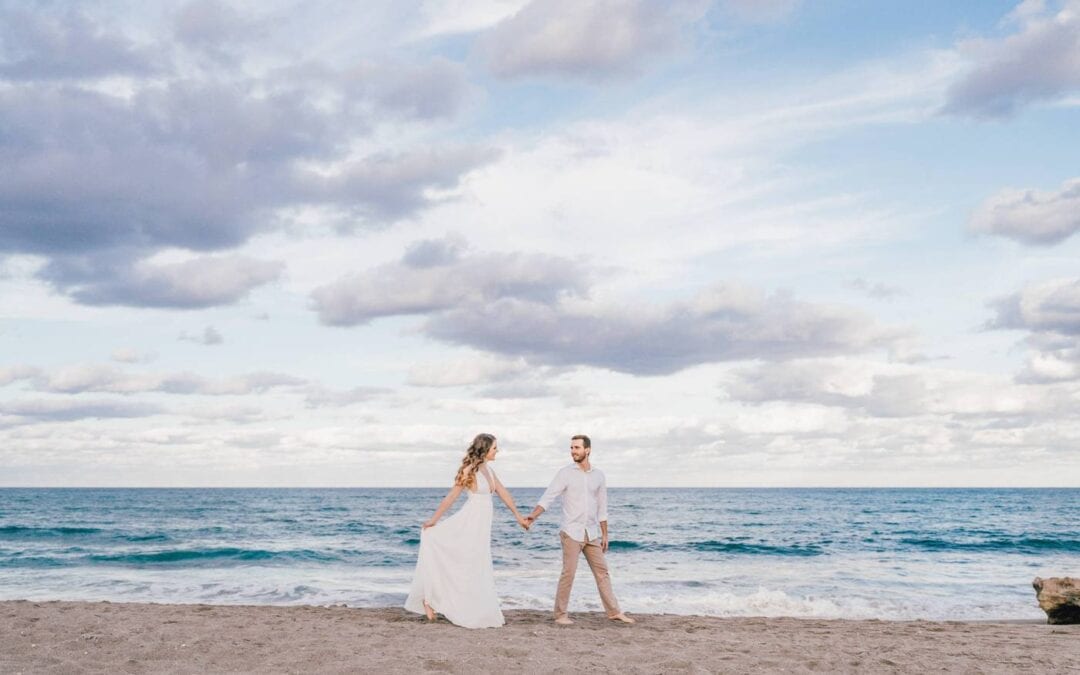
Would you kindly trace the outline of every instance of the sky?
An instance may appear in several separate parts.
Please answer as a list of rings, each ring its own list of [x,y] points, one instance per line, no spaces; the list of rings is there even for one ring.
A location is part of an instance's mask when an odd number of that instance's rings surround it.
[[[0,486],[448,486],[472,436],[485,431],[499,437],[498,473],[509,486],[542,486],[568,458],[569,436],[585,432],[610,486],[1078,486],[1080,477],[1080,1],[538,0],[163,2],[0,0]]]

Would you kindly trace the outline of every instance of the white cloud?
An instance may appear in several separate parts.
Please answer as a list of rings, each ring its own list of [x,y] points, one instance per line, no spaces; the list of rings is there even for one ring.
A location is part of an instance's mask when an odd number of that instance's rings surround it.
[[[780,20],[788,17],[802,4],[802,0],[721,0],[720,5],[730,13],[745,21],[760,22],[767,22]]]
[[[524,359],[507,359],[480,354],[467,357],[443,359],[439,361],[415,365],[409,372],[408,383],[415,386],[430,387],[449,387],[480,384],[488,384],[508,379],[531,371]]]
[[[152,353],[147,353],[131,347],[121,347],[114,350],[111,354],[111,360],[121,363],[140,363],[152,361],[156,356]]]
[[[0,367],[0,386],[4,386],[18,381],[27,380],[35,377],[40,374],[40,369],[34,367],[21,365],[7,366]]]
[[[514,15],[502,21],[482,37],[482,50],[491,72],[503,78],[552,75],[591,79],[636,74],[651,60],[676,47],[684,27],[704,14],[706,3],[693,0],[672,0],[663,3],[646,0],[534,0]]]
[[[848,358],[800,360],[736,369],[724,380],[723,390],[734,400],[757,405],[781,401],[847,409],[853,418],[869,423],[876,418],[923,418],[933,424],[955,421],[957,416],[983,420],[1021,416],[1029,419],[1046,414],[1053,415],[1057,406],[1053,401],[1055,394],[1042,387],[1013,383],[1001,378],[974,372],[942,369]]]
[[[362,403],[369,403],[378,397],[385,396],[390,390],[378,387],[356,387],[346,390],[337,390],[313,383],[305,389],[305,403],[310,408],[340,408]]]
[[[449,34],[474,32],[488,28],[517,13],[530,0],[424,0],[420,9],[421,24],[412,35],[413,40]]]

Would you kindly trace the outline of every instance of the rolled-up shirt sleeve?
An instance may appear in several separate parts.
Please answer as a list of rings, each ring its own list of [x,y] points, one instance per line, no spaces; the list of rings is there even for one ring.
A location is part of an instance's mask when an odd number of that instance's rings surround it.
[[[608,498],[607,497],[606,476],[601,473],[601,480],[597,496],[597,500],[598,522],[604,522],[608,520],[607,507]]]
[[[550,510],[551,504],[557,497],[561,495],[565,488],[564,472],[560,471],[555,476],[539,500],[538,505],[546,511]]]

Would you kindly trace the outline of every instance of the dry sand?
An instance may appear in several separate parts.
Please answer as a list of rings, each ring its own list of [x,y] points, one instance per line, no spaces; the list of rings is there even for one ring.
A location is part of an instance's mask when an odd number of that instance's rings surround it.
[[[599,614],[577,614],[575,626],[555,626],[546,612],[509,610],[505,628],[468,631],[441,620],[434,624],[404,610],[307,607],[176,605],[0,601],[0,673],[282,673],[527,672],[550,673],[595,672],[656,673],[711,672],[965,672],[1077,672],[1080,667],[1080,625],[1052,626],[1040,623],[902,622],[770,618],[717,618],[667,615],[638,615],[638,625],[614,624]]]

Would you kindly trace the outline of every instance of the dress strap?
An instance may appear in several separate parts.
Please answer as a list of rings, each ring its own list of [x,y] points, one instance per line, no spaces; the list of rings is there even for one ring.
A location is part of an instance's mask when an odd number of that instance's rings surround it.
[[[488,492],[490,493],[494,492],[494,481],[492,480],[493,470],[485,465],[481,465],[478,469],[478,471],[484,478],[487,484]]]

